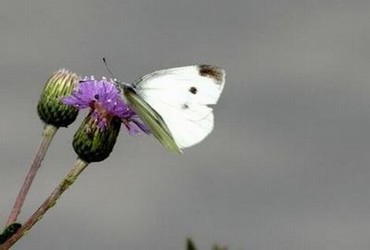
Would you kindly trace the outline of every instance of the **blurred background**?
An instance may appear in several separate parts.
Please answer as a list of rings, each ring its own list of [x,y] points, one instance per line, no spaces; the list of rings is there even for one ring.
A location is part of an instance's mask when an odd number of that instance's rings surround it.
[[[370,213],[370,97],[370,2],[366,0],[151,0],[60,1],[50,0],[19,1],[3,0],[0,4],[0,104],[2,112],[0,127],[0,155],[1,163],[0,186],[0,224],[4,224],[41,138],[42,125],[36,114],[36,105],[42,88],[49,75],[58,68],[67,68],[81,75],[108,75],[100,58],[106,57],[118,78],[127,82],[158,69],[202,63],[218,65],[227,70],[226,86],[215,110],[215,130],[202,143],[186,150],[183,156],[168,153],[155,139],[147,136],[131,137],[123,130],[112,154],[106,161],[90,165],[71,189],[66,192],[58,203],[13,249],[166,249],[171,250],[184,249],[186,237],[192,237],[200,250],[209,249],[215,242],[235,250],[370,249]],[[73,135],[85,113],[81,113],[78,121],[66,129],[59,129],[32,188],[20,218],[21,222],[29,217],[71,167],[76,157],[71,145]]]

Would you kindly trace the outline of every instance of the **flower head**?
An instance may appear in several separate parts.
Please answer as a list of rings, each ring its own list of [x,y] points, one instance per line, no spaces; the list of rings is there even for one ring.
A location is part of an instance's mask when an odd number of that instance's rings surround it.
[[[140,121],[138,116],[122,98],[120,91],[116,86],[115,83],[104,78],[100,80],[95,80],[93,77],[82,79],[70,96],[65,97],[62,101],[64,104],[71,105],[79,109],[91,108],[91,115],[95,120],[98,127],[102,130],[106,129],[109,121],[114,117],[120,118],[122,122],[131,134],[137,134],[141,132],[149,133],[148,128]]]
[[[84,120],[75,134],[73,141],[73,147],[79,158],[87,162],[97,162],[106,159],[112,151],[119,133],[122,122],[131,134],[137,134],[141,132],[149,133],[149,131],[143,123],[139,119],[136,113],[131,109],[129,105],[125,103],[119,90],[114,83],[104,78],[100,80],[96,80],[92,77],[86,78],[79,83],[77,87],[70,96],[65,97],[62,101],[64,104],[71,105],[79,109],[90,108],[90,112]]]

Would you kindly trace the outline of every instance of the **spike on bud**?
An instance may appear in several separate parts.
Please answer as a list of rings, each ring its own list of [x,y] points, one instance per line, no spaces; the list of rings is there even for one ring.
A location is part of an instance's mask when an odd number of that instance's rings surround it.
[[[76,132],[74,136],[73,143],[73,147],[80,159],[89,163],[93,162],[97,162],[105,160],[111,153],[116,142],[117,137],[119,133],[121,125],[121,119],[118,117],[111,117],[111,119],[107,119],[104,128],[101,127],[99,122],[91,111],[81,124],[79,128]]]
[[[64,96],[70,95],[81,78],[74,73],[73,73],[65,69],[60,69],[52,74],[46,83],[39,100],[37,107],[38,114],[41,119],[47,124],[53,125],[57,127],[66,127],[74,122],[78,114],[78,109],[72,106],[64,104],[61,101]]]

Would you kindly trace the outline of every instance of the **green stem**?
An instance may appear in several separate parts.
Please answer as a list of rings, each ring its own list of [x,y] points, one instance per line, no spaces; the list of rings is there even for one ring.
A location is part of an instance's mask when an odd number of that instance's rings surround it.
[[[17,221],[17,218],[21,210],[30,188],[39,168],[49,146],[52,140],[58,129],[58,128],[52,125],[46,125],[43,132],[43,137],[40,145],[31,165],[30,169],[25,179],[14,204],[10,215],[9,216],[6,225],[8,226],[12,224]]]
[[[75,163],[70,171],[67,175],[54,190],[38,209],[34,213],[22,226],[13,236],[0,246],[0,250],[7,250],[16,242],[26,234],[38,221],[42,219],[43,215],[51,208],[54,206],[65,190],[69,188],[75,181],[77,178],[88,165],[88,163],[79,159]]]

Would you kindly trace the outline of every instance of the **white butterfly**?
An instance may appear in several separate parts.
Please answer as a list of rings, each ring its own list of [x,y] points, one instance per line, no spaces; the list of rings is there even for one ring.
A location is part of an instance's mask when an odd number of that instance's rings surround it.
[[[150,129],[153,134],[167,149],[177,152],[182,152],[181,149],[197,144],[205,138],[213,129],[214,119],[212,109],[208,105],[216,104],[224,87],[225,81],[225,71],[217,67],[208,65],[193,65],[156,71],[141,78],[133,84],[128,84],[122,83],[125,97],[140,117]]]

